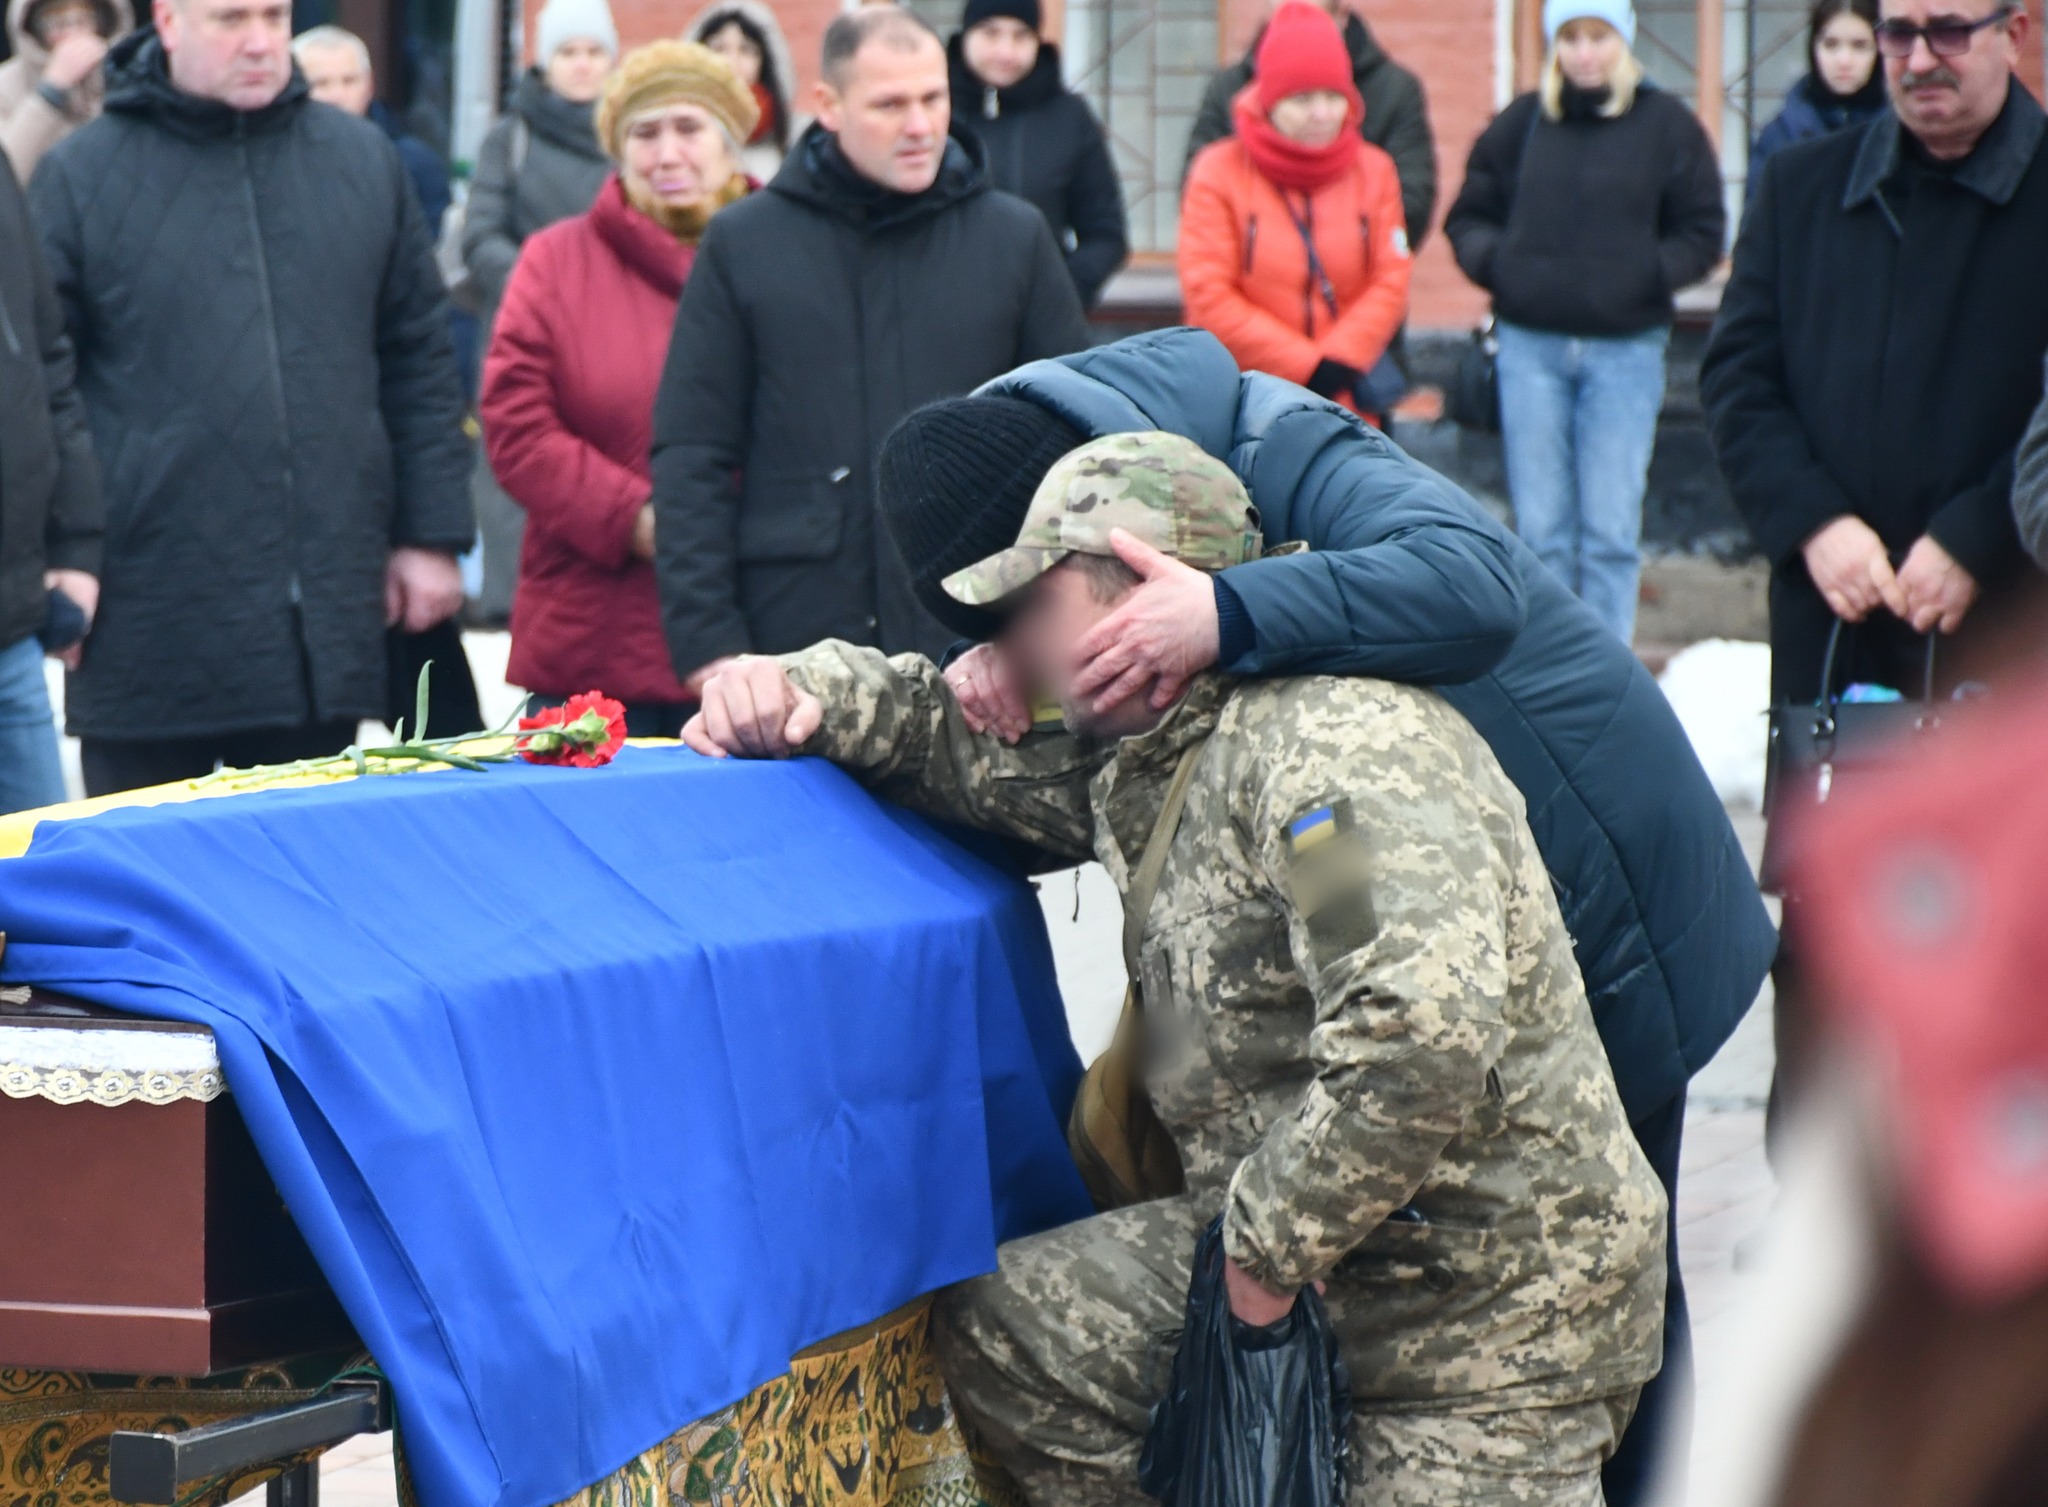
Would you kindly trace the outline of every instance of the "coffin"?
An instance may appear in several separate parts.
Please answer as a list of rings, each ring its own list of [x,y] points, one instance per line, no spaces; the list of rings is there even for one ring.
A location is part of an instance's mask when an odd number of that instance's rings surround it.
[[[354,1343],[351,1328],[279,1198],[223,1081],[210,1032],[201,1027],[141,1020],[36,990],[0,990],[0,1140],[10,1173],[0,1229],[0,1367],[195,1378]]]

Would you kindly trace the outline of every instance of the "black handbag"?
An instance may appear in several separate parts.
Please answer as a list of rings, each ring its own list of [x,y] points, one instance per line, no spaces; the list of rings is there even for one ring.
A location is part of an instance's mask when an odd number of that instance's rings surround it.
[[[1502,426],[1498,374],[1499,343],[1495,318],[1490,315],[1461,352],[1450,391],[1446,395],[1446,414],[1461,427],[1489,434],[1501,433]],[[1515,166],[1515,180],[1506,206],[1510,217],[1519,192],[1521,176],[1543,114],[1540,106],[1533,111]]]
[[[1844,778],[1853,779],[1875,767],[1896,761],[1901,744],[1937,729],[1943,716],[1934,694],[1936,634],[1927,634],[1921,698],[1887,702],[1843,702],[1834,681],[1838,651],[1846,625],[1839,618],[1831,628],[1816,702],[1776,706],[1771,712],[1764,808],[1768,825],[1758,880],[1765,893],[1782,894],[1793,862],[1783,816],[1799,808],[1827,806]]]
[[[1460,354],[1446,405],[1448,415],[1461,427],[1487,433],[1497,433],[1502,430],[1497,363],[1499,343],[1493,318],[1489,318],[1472,336]]]

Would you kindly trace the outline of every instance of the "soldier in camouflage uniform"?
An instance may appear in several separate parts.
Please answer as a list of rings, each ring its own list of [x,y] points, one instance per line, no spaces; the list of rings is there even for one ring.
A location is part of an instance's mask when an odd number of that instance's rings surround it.
[[[1143,1504],[1134,1461],[1177,1345],[1195,1239],[1220,1208],[1227,1256],[1271,1295],[1321,1281],[1355,1393],[1353,1504],[1598,1504],[1600,1470],[1660,1360],[1664,1277],[1665,1197],[1628,1128],[1521,798],[1479,736],[1433,692],[1361,678],[1201,679],[1152,727],[1111,741],[1045,731],[1015,746],[970,732],[936,666],[829,642],[783,660],[742,663],[712,687],[689,736],[703,750],[829,757],[888,799],[1023,839],[1077,861],[1096,856],[1125,893],[1183,751],[1201,745],[1191,790],[1144,928],[1141,958],[1148,1091],[1184,1162],[1188,1191],[1003,1246],[999,1271],[948,1290],[935,1310],[934,1343],[958,1409],[1039,1507]],[[1076,555],[1108,555],[1116,526],[1201,569],[1219,570],[1258,553],[1257,517],[1235,475],[1185,439],[1121,435],[1078,449],[1047,474],[1016,546],[945,583],[962,601],[1015,605],[1006,650]]]

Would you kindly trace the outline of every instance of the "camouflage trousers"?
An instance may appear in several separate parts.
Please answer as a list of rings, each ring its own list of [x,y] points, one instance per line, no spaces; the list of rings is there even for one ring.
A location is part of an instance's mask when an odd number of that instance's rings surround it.
[[[933,1345],[953,1401],[978,1446],[1013,1475],[1033,1507],[1142,1507],[1151,1501],[1136,1485],[1136,1465],[1151,1406],[1163,1394],[1179,1341],[1194,1245],[1214,1209],[1185,1196],[1118,1211],[1001,1247],[999,1271],[943,1292],[934,1308]],[[1564,1406],[1485,1411],[1459,1403],[1378,1405],[1364,1399],[1354,1412],[1351,1507],[1601,1507],[1600,1469],[1628,1423],[1638,1392]]]

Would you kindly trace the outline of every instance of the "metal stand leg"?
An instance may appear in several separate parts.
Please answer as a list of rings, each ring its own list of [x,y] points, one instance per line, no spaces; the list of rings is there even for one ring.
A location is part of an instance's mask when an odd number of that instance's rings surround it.
[[[319,1507],[320,1463],[318,1459],[306,1462],[270,1480],[267,1485],[267,1507]]]
[[[368,1432],[383,1432],[391,1427],[388,1391],[382,1381],[352,1379],[336,1382],[328,1391],[312,1399],[171,1434],[118,1431],[109,1440],[108,1489],[113,1503],[148,1507],[171,1507],[190,1484],[234,1475],[270,1463],[293,1459]],[[286,1472],[268,1484],[267,1507],[319,1507],[319,1464],[317,1458]]]

